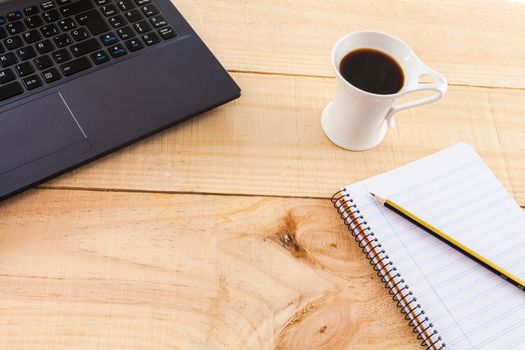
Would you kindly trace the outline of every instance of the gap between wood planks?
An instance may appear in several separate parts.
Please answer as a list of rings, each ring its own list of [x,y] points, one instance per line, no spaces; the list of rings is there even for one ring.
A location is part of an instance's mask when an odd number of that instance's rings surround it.
[[[327,200],[331,197],[326,197],[283,195],[259,194],[230,193],[212,192],[175,191],[161,190],[151,190],[131,189],[109,188],[74,187],[72,186],[57,186],[42,185],[35,187],[35,189],[46,190],[71,191],[101,192],[114,193],[160,194],[171,195],[193,195],[214,196],[233,197],[231,196],[248,197],[277,198],[323,200]]]
[[[316,75],[308,74],[288,73],[274,72],[258,71],[227,69],[229,73],[245,74],[266,75],[274,76],[295,77],[311,78],[326,79],[336,78],[330,75]],[[510,90],[525,91],[525,87],[518,87],[496,86],[481,85],[458,83],[448,82],[449,86],[474,88],[493,89]]]
[[[63,191],[80,191],[93,192],[116,193],[158,194],[173,195],[190,195],[211,196],[234,197],[232,196],[245,197],[279,198],[288,199],[299,199],[322,200],[329,200],[330,197],[301,196],[285,195],[252,194],[243,194],[211,192],[174,191],[145,190],[129,189],[107,188],[72,187],[68,186],[53,186],[41,185],[34,188],[40,190]],[[521,208],[525,209],[525,205],[520,205]]]

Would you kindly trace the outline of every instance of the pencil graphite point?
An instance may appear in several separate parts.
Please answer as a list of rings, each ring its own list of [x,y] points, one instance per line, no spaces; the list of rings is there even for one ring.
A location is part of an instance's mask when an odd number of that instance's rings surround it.
[[[370,193],[376,201],[380,204],[384,206],[386,201],[386,199],[380,196],[370,192]]]

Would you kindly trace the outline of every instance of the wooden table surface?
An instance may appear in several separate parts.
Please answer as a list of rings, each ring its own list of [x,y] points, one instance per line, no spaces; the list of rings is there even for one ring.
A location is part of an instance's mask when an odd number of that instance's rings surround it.
[[[521,205],[525,205],[525,47],[522,39],[525,28],[525,4],[511,1],[335,0],[175,0],[177,6],[241,86],[244,97],[0,204],[0,349],[54,350],[82,349],[419,349],[415,338],[327,200],[341,186],[403,164],[463,140],[475,148]],[[451,84],[447,96],[439,103],[399,113],[398,126],[377,149],[362,153],[347,152],[331,144],[320,129],[320,112],[334,94],[334,79],[330,66],[330,48],[345,33],[364,29],[384,30],[405,40],[427,64],[444,74]]]

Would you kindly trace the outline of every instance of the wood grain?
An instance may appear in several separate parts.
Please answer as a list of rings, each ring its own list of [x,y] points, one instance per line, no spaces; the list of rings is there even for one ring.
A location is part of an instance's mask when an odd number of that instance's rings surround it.
[[[525,82],[525,48],[519,39],[524,27],[525,5],[509,1],[351,0],[345,1],[273,0],[175,0],[177,6],[243,88],[242,99],[183,124],[44,185],[47,189],[32,190],[0,204],[0,350],[118,349],[419,349],[415,338],[326,199],[340,186],[387,170],[461,141],[471,143],[521,205],[525,205]],[[427,64],[446,75],[453,85],[444,101],[399,114],[398,125],[380,147],[365,153],[346,152],[329,143],[319,126],[320,112],[333,95],[333,82],[329,59],[331,45],[344,33],[364,29],[382,30],[403,38]],[[227,195],[198,195],[193,192]]]
[[[206,1],[176,0],[174,2],[227,68],[233,70],[322,76],[333,76],[330,66],[330,51],[333,44],[346,33],[362,30],[377,30],[390,33],[406,41],[426,63],[442,73],[454,84],[525,88],[525,47],[520,39],[521,33],[525,32],[525,4],[511,1],[481,1],[471,0],[461,1],[403,0],[399,1],[383,0],[364,1],[360,0],[292,0],[286,1],[264,0],[252,1],[230,0],[210,0]]]
[[[312,197],[327,198],[343,185],[386,171],[459,142],[468,142],[475,148],[521,205],[525,205],[525,127],[525,91],[514,90],[452,87],[444,100],[432,105],[400,113],[398,119],[398,128],[390,131],[385,141],[378,148],[362,153],[344,151],[331,143],[320,129],[320,113],[333,94],[333,79],[252,74],[234,74],[235,78],[245,91],[240,100],[200,117],[64,176],[46,185],[54,187],[240,194]]]
[[[107,349],[363,349],[418,349],[417,342],[387,294],[327,200],[221,196],[111,193],[81,191],[34,190],[0,204],[0,348],[14,350]]]

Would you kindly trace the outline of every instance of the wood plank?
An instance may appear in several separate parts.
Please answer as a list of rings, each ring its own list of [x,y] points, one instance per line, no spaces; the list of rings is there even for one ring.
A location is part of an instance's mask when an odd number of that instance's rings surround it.
[[[418,343],[334,210],[328,200],[223,196],[111,193],[84,191],[34,190],[0,204],[0,348],[22,350],[101,349],[340,349],[418,349]]]
[[[251,74],[235,74],[235,78],[244,89],[244,95],[240,100],[181,125],[64,176],[45,186],[60,187],[187,192],[314,197],[326,198],[343,185],[386,171],[459,142],[468,142],[477,150],[521,205],[525,205],[525,128],[525,91],[514,90],[452,87],[445,99],[435,104],[399,113],[398,128],[391,130],[383,144],[371,151],[359,153],[345,151],[332,144],[325,136],[320,127],[320,113],[333,94],[334,83],[332,79]]]
[[[292,74],[333,76],[330,66],[330,51],[333,44],[346,33],[368,29],[388,32],[406,41],[426,63],[443,74],[454,84],[525,88],[525,47],[518,38],[519,34],[525,32],[525,4],[511,1],[481,1],[477,0],[457,1],[406,0],[402,1],[380,0],[369,1],[353,0],[326,0],[322,1],[308,0],[277,1],[273,0],[246,1],[236,0],[212,0],[206,1],[178,0],[174,2],[228,69],[235,70]]]

